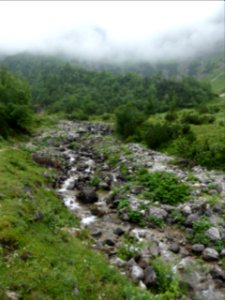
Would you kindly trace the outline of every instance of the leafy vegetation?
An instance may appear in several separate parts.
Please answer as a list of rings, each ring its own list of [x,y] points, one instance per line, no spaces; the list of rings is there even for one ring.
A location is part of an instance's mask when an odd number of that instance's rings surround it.
[[[178,107],[192,107],[198,104],[212,100],[213,94],[209,85],[199,82],[193,78],[183,78],[178,80],[166,78],[161,75],[156,75],[152,77],[145,77],[136,73],[129,73],[121,74],[108,71],[97,72],[84,69],[65,62],[59,58],[38,56],[25,54],[24,55],[12,56],[5,59],[4,63],[8,65],[10,69],[21,72],[24,77],[29,81],[32,90],[33,102],[37,109],[48,107],[51,112],[63,112],[72,118],[81,119],[87,119],[91,115],[96,115],[115,112],[117,107],[131,103],[136,107],[135,113],[139,120],[140,111],[146,113],[153,113],[159,111],[167,111],[171,106]]]
[[[209,244],[209,239],[205,234],[206,230],[210,228],[211,226],[210,222],[209,221],[206,217],[203,217],[193,223],[193,233],[191,239],[193,244],[197,243],[207,245]]]
[[[142,170],[139,176],[140,182],[147,188],[147,192],[145,192],[145,196],[154,201],[157,201],[161,203],[173,205],[179,203],[183,202],[188,199],[189,194],[189,190],[188,186],[183,183],[179,182],[179,181],[175,174],[167,172],[156,172],[150,173],[146,170]]]
[[[0,70],[0,135],[6,138],[9,134],[16,133],[25,133],[29,132],[30,126],[32,121],[31,100],[31,95],[28,84],[21,78],[12,74],[3,66]]]

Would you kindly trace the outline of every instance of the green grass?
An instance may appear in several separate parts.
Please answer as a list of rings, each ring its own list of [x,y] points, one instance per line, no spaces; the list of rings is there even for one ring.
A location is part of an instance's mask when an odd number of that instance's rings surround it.
[[[91,250],[88,239],[74,237],[61,229],[71,227],[79,227],[79,221],[62,204],[50,186],[51,177],[55,175],[51,170],[47,170],[48,177],[43,175],[46,169],[39,167],[32,161],[29,152],[1,144],[0,161],[0,278],[0,299],[7,299],[6,291],[14,291],[23,299],[47,300],[52,299],[86,299],[90,300],[103,299],[115,300],[124,299],[154,299],[149,293],[141,290],[132,284],[115,269],[109,265],[101,255]],[[73,294],[76,287],[79,291],[79,295]]]

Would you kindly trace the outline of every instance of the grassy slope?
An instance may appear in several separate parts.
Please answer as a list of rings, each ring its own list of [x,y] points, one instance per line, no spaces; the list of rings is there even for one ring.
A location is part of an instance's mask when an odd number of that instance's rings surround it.
[[[217,107],[218,111],[213,113],[215,120],[212,124],[190,125],[192,129],[196,136],[198,142],[202,143],[207,139],[210,145],[215,145],[215,146],[219,144],[223,146],[224,145],[225,137],[225,98],[219,98],[215,100],[208,104],[209,109],[211,105],[211,107]],[[166,113],[162,113],[160,114],[156,114],[150,117],[149,120],[151,122],[164,122],[165,114]],[[171,142],[160,150],[165,151],[171,154],[174,154],[174,145],[173,147],[174,142]],[[182,109],[184,110],[180,110],[177,112],[178,118],[178,120],[180,120],[184,112],[186,112],[184,113],[195,111],[192,109]]]
[[[6,291],[14,291],[23,299],[33,299],[37,300],[52,299],[86,299],[90,300],[105,299],[109,300],[130,299],[150,299],[150,295],[134,286],[116,270],[108,265],[102,256],[91,250],[84,233],[78,239],[61,230],[65,227],[75,227],[79,226],[78,222],[72,214],[62,204],[50,186],[50,182],[53,175],[52,171],[39,167],[32,161],[30,153],[21,146],[14,147],[9,143],[0,142],[0,299],[8,299]],[[79,296],[73,294],[76,286],[79,290]],[[36,217],[41,214],[41,219]]]

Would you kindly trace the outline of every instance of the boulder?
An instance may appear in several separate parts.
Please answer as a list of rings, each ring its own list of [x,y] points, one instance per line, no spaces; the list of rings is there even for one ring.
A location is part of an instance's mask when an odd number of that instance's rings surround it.
[[[206,248],[203,252],[203,259],[207,261],[213,261],[218,260],[219,256],[219,254],[215,249],[211,248]]]
[[[212,241],[217,241],[221,239],[220,234],[220,232],[218,228],[216,227],[213,227],[209,228],[206,232],[206,236]]]
[[[149,215],[157,218],[161,220],[165,219],[167,216],[168,215],[167,211],[161,208],[157,207],[151,207],[149,210]]]
[[[113,233],[118,236],[120,236],[124,234],[126,232],[124,230],[118,227],[119,228],[114,229]]]
[[[144,282],[145,284],[148,288],[153,287],[155,286],[157,281],[157,277],[155,272],[153,268],[149,266],[145,269],[144,274]]]
[[[137,282],[144,279],[144,272],[142,268],[137,265],[133,265],[131,269],[131,278],[135,281],[133,282]]]
[[[98,197],[96,192],[94,188],[90,187],[83,187],[78,194],[77,197],[82,203],[89,204],[94,203],[98,201]]]
[[[215,279],[219,279],[225,282],[225,270],[222,270],[219,266],[215,265],[216,266],[213,266],[210,272],[210,273],[214,280]]]
[[[180,246],[176,243],[174,243],[170,245],[169,250],[172,251],[172,252],[177,254],[177,252],[178,254],[180,250]]]
[[[205,248],[206,247],[202,244],[196,244],[192,245],[192,251],[197,254],[201,254]]]

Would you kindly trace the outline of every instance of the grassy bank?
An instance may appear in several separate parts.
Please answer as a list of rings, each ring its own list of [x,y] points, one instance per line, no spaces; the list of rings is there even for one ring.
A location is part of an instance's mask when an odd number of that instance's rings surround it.
[[[51,187],[51,182],[54,174],[52,170],[39,167],[32,161],[30,152],[23,148],[23,144],[19,147],[9,142],[1,142],[0,153],[0,280],[0,299],[10,299],[9,295],[15,292],[19,299],[55,299],[86,299],[90,300],[103,299],[130,299],[149,299],[150,295],[146,292],[142,291],[135,287],[115,269],[109,266],[101,255],[91,250],[84,231],[78,238],[66,232],[64,228],[79,227],[79,223],[72,213],[66,209]]]

